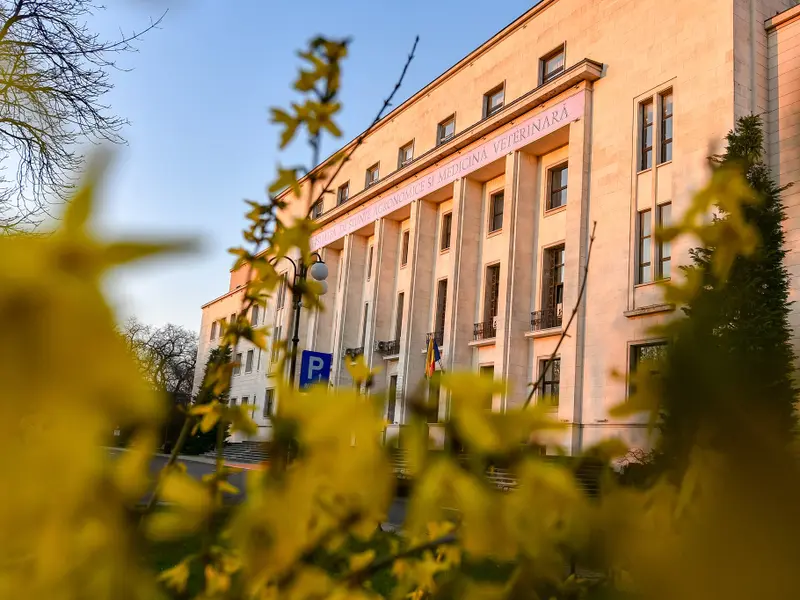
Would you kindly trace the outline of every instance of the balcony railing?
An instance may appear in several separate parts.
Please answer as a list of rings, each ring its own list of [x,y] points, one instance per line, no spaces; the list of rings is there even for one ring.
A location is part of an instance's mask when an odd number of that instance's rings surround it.
[[[554,308],[531,312],[531,331],[537,331],[560,327],[562,324],[563,310],[562,307]]]
[[[383,355],[390,355],[399,354],[400,346],[400,340],[391,340],[387,341],[376,341],[374,344],[374,351],[378,352]]]
[[[474,324],[473,335],[474,341],[492,339],[496,337],[496,319],[491,319],[491,320]]]
[[[364,351],[364,347],[346,348],[343,356],[353,359],[358,356],[363,355]]]
[[[427,333],[426,340],[426,349],[432,338],[435,341],[437,346],[441,349],[443,345],[443,339],[444,331],[436,331]]]

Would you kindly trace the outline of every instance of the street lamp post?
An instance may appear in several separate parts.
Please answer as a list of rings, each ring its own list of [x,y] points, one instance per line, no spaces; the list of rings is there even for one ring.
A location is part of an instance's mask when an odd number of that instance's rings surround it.
[[[321,296],[327,292],[327,286],[328,268],[318,253],[314,252],[310,255],[314,260],[309,266],[301,261],[296,262],[288,256],[283,257],[292,263],[294,270],[292,291],[293,317],[293,330],[292,345],[290,357],[290,368],[289,377],[290,385],[294,386],[296,373],[297,353],[299,342],[300,313],[302,305],[302,284],[306,281],[308,276],[322,285]]]

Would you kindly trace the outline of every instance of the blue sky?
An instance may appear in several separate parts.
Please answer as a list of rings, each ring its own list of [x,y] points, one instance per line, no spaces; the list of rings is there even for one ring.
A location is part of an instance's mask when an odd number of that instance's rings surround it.
[[[306,148],[294,148],[282,155],[277,152],[277,129],[267,121],[270,106],[286,106],[293,98],[290,85],[299,63],[294,53],[316,34],[352,37],[353,41],[344,69],[343,112],[338,120],[344,134],[340,142],[328,141],[325,154],[354,137],[368,125],[396,79],[416,34],[421,37],[416,56],[397,99],[404,100],[529,8],[534,0],[506,0],[492,3],[437,0],[316,2],[270,2],[266,0],[132,0],[111,2],[91,26],[109,37],[140,27],[169,7],[160,30],[150,32],[140,45],[140,52],[122,57],[120,65],[134,70],[112,73],[115,88],[107,99],[114,111],[132,122],[125,132],[129,145],[119,148],[97,219],[103,235],[193,237],[200,241],[200,250],[191,256],[141,264],[118,272],[106,283],[109,295],[121,318],[131,314],[154,326],[170,322],[198,330],[202,304],[226,291],[232,258],[225,250],[239,242],[244,222],[244,198],[261,199],[278,162],[308,164]]]

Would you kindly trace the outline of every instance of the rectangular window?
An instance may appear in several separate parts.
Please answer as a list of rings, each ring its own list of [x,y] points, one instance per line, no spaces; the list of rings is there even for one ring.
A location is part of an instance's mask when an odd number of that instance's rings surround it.
[[[454,137],[455,129],[455,115],[454,115],[437,124],[437,145],[445,143]]]
[[[658,245],[659,264],[658,273],[659,279],[669,279],[671,276],[671,241],[659,240]],[[671,224],[671,203],[665,203],[657,207],[658,228],[661,229],[667,227]]]
[[[239,375],[241,372],[242,361],[243,357],[242,353],[237,353],[235,356],[234,366],[232,372],[233,375]]]
[[[427,423],[437,423],[439,420],[440,395],[441,391],[440,383],[441,371],[435,371],[428,386],[428,396],[426,409]]]
[[[365,303],[364,308],[363,323],[362,327],[361,344],[362,347],[365,347],[366,343],[367,328],[368,324],[369,316],[369,303]]]
[[[660,136],[660,145],[659,164],[672,160],[673,124],[673,93],[670,91],[661,95]]]
[[[637,284],[647,283],[652,281],[652,260],[651,256],[652,252],[651,243],[652,236],[651,217],[651,210],[645,210],[638,213],[638,221],[637,225],[638,237],[637,259],[638,257]]]
[[[397,384],[398,378],[395,374],[390,377],[388,392],[386,418],[387,422],[391,424],[395,423],[396,402],[397,396]]]
[[[640,160],[639,171],[648,169],[652,167],[653,142],[653,104],[652,100],[648,100],[640,105]]]
[[[247,405],[249,402],[249,397],[247,396],[245,396],[241,398],[241,405]]]
[[[568,169],[568,164],[562,164],[550,170],[548,199],[547,206],[547,210],[554,209],[566,205],[567,201]]]
[[[259,318],[259,306],[254,304],[251,310],[251,326],[252,324],[254,326],[258,324]]]
[[[247,350],[245,366],[245,372],[248,373],[252,372],[253,368],[254,356],[254,350]]]
[[[544,324],[543,328],[560,326],[563,306],[565,248],[564,244],[545,249],[542,279],[542,288],[543,292],[542,307]]]
[[[448,283],[447,279],[442,279],[438,281],[437,291],[435,325],[435,333],[440,341],[445,328],[446,314],[447,289]]]
[[[480,376],[489,380],[494,381],[494,365],[485,365],[480,367]],[[492,410],[493,399],[492,395],[488,395],[484,400],[484,409],[488,411]]]
[[[484,321],[488,323],[493,321],[494,317],[498,316],[499,302],[500,264],[495,264],[486,267],[485,293],[484,300]],[[486,336],[490,338],[495,336]]]
[[[452,213],[447,213],[442,216],[441,237],[440,249],[445,250],[449,249],[451,244],[452,222]]]
[[[285,272],[280,275],[279,285],[278,286],[276,304],[276,308],[279,309],[283,308],[285,301],[286,292],[287,284],[287,273]]]
[[[271,354],[271,362],[277,362],[279,355],[279,344],[281,336],[282,331],[282,327],[278,326],[273,329],[272,347]]]
[[[395,339],[400,341],[402,334],[403,323],[404,313],[404,292],[398,293],[397,302],[396,312],[395,335]]]
[[[540,59],[540,85],[547,83],[553,80],[565,70],[565,47],[563,45]]]
[[[337,206],[342,204],[348,201],[349,197],[349,181],[348,181],[338,187],[337,192]]]
[[[238,398],[234,397],[230,399],[229,404],[231,406],[236,406],[237,404],[237,399]]]
[[[414,143],[413,140],[407,144],[406,144],[399,149],[398,156],[398,169],[403,167],[412,162],[413,158]]]
[[[365,188],[368,188],[378,182],[379,178],[379,169],[380,163],[377,163],[370,167],[366,171],[365,184]]]
[[[322,216],[323,212],[323,200],[318,200],[312,205],[311,210],[311,218],[316,219]]]
[[[544,373],[540,389],[539,402],[549,408],[553,409],[557,409],[559,405],[560,367],[560,358],[554,358],[551,362],[547,359],[540,360],[540,376]]]
[[[256,370],[259,371],[260,371],[261,358],[262,354],[262,351],[259,347],[258,351],[257,360]]]
[[[502,84],[486,93],[483,98],[483,117],[486,118],[495,114],[501,110],[504,104],[504,84]]]
[[[217,335],[217,322],[215,321],[211,323],[210,336],[210,340],[212,340],[216,339]]]
[[[367,264],[366,281],[370,281],[371,277],[373,261],[373,254],[374,248],[371,244],[368,248],[368,257]]]
[[[265,400],[263,410],[263,418],[269,418],[273,414],[274,408],[274,389],[268,388],[265,395]]]
[[[237,317],[235,313],[234,313],[230,315],[230,318],[229,323],[232,324],[236,322],[237,321]]]
[[[408,259],[410,238],[410,234],[409,230],[404,230],[402,236],[401,262],[401,267],[406,266]]]
[[[491,195],[490,202],[490,212],[489,233],[501,230],[503,223],[504,197],[504,193],[502,190]]]
[[[660,375],[660,367],[659,362],[664,359],[667,348],[667,342],[654,342],[650,343],[633,345],[630,348],[630,374],[634,376],[646,363],[650,376],[656,376]],[[633,376],[629,384],[629,394],[634,394],[636,390],[636,386],[633,382]]]

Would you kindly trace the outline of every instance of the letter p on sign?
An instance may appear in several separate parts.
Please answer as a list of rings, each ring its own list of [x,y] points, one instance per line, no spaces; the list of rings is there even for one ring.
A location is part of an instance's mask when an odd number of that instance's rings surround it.
[[[332,354],[312,351],[305,349],[302,353],[299,388],[303,389],[314,383],[329,381],[332,362]]]

